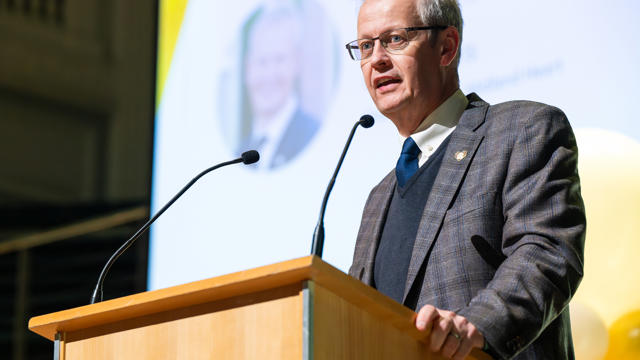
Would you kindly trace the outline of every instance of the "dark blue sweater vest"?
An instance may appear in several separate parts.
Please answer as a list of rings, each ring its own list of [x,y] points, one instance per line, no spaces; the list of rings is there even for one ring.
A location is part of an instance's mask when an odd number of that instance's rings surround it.
[[[374,285],[381,292],[402,304],[407,275],[413,248],[421,218],[428,196],[433,186],[437,174],[442,162],[449,139],[449,136],[438,148],[434,154],[429,158],[407,182],[404,187],[396,185],[389,208],[376,255],[374,266]]]

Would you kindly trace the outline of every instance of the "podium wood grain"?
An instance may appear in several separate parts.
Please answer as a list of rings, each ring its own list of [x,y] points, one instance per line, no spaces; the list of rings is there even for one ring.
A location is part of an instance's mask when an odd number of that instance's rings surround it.
[[[424,342],[427,335],[416,330],[413,324],[416,313],[313,256],[309,256],[275,264],[164,289],[142,293],[32,318],[28,324],[31,330],[51,340],[58,334],[60,359],[313,359],[438,359],[442,358],[428,351]],[[476,350],[469,359],[491,359],[485,354]]]

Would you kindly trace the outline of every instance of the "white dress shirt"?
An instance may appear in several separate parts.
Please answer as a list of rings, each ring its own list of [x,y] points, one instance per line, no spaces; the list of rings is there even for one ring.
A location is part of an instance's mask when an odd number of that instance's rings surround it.
[[[441,144],[455,129],[459,121],[462,114],[468,105],[468,100],[462,91],[459,89],[447,99],[443,103],[424,119],[411,136],[418,146],[421,152],[419,156],[419,166],[422,166],[437,149]],[[402,137],[402,143],[407,138]]]

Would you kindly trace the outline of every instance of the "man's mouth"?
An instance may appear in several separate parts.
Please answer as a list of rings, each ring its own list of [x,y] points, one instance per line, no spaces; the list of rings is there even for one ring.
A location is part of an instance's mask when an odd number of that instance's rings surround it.
[[[376,89],[383,89],[391,85],[399,83],[401,80],[397,78],[385,77],[383,78],[378,79],[375,81],[375,85]]]

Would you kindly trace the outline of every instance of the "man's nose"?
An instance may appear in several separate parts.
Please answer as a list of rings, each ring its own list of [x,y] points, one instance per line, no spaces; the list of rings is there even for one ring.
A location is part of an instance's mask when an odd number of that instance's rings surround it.
[[[374,42],[374,46],[373,51],[371,55],[370,61],[372,66],[377,67],[388,65],[389,61],[389,56],[387,52],[382,45],[382,43],[379,39]]]

